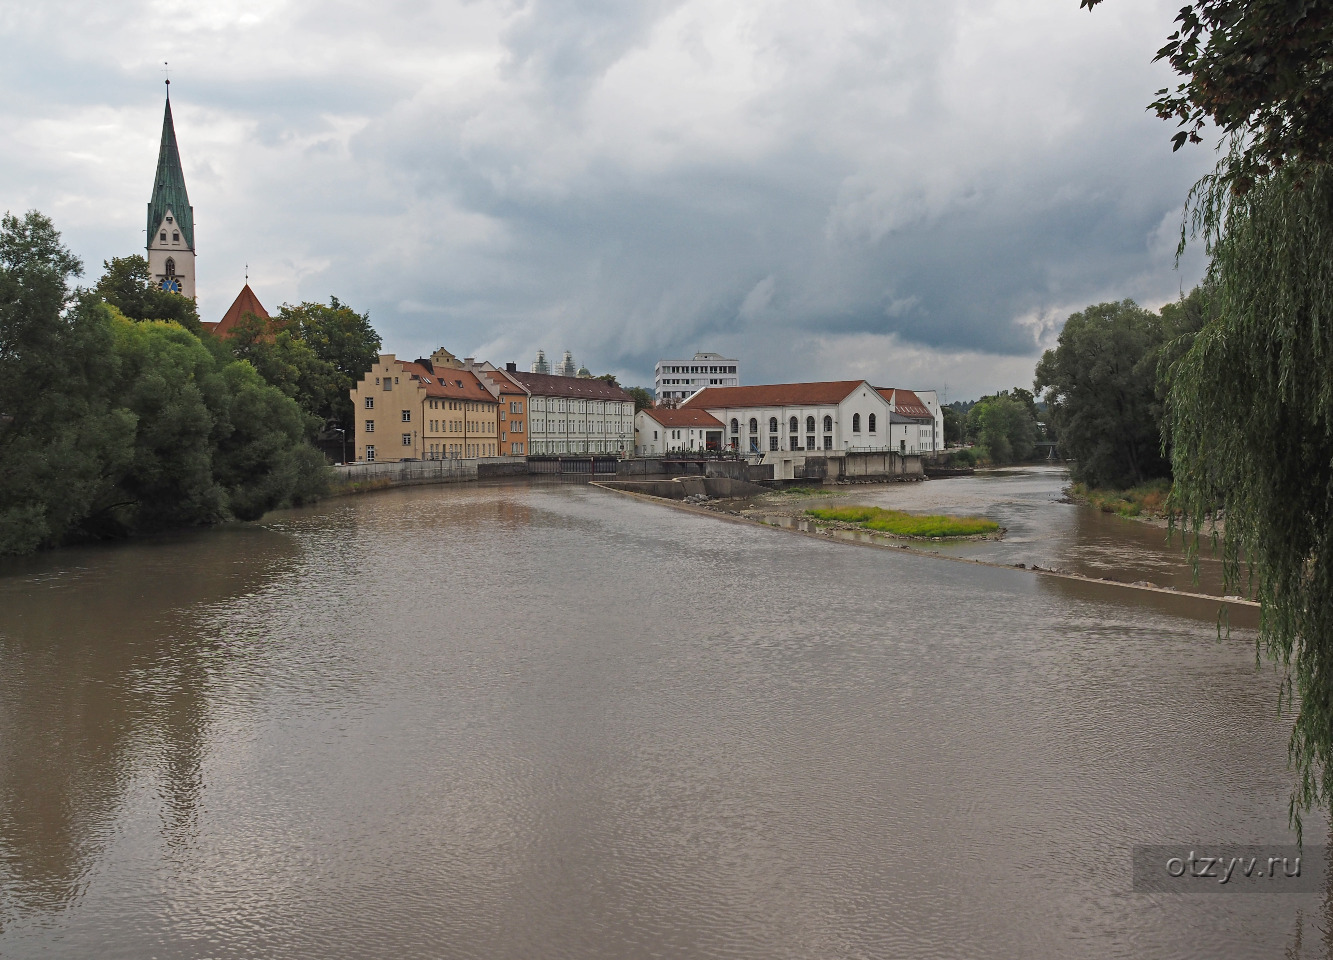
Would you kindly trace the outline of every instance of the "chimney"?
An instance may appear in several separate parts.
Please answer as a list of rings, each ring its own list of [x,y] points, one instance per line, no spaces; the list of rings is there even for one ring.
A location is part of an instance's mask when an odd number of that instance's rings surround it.
[[[517,367],[515,362],[507,362],[506,365],[506,372],[517,372]]]
[[[475,358],[471,357],[466,357],[468,358],[464,358],[464,364],[467,369],[471,369],[475,364]]]

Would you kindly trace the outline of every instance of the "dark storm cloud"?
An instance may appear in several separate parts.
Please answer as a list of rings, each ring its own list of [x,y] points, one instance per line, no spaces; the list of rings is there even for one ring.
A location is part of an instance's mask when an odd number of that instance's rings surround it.
[[[1068,313],[1096,300],[1131,296],[1156,306],[1194,278],[1172,270],[1173,231],[1187,187],[1210,162],[1204,150],[1171,156],[1167,128],[1142,109],[1165,75],[1147,63],[1173,16],[1170,3],[1126,0],[1090,17],[1075,5],[949,0],[926,4],[687,3],[400,3],[239,3],[225,8],[173,8],[171,32],[156,31],[161,5],[53,4],[0,16],[2,115],[13,134],[0,152],[4,207],[47,209],[90,263],[136,247],[157,144],[161,60],[172,60],[177,124],[200,231],[201,309],[216,315],[231,301],[244,262],[266,302],[337,296],[370,310],[389,348],[406,355],[446,344],[457,352],[526,362],[536,348],[573,351],[587,365],[642,381],[660,356],[717,348],[745,358],[751,380],[865,375],[955,384],[958,396],[1030,380],[1032,360]]]

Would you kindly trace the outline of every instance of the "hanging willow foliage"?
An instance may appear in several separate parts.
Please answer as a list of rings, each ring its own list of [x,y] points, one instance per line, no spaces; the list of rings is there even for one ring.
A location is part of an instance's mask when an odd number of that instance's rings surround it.
[[[1292,824],[1299,832],[1302,812],[1333,802],[1333,169],[1326,165],[1289,165],[1261,179],[1243,195],[1232,191],[1221,172],[1198,183],[1190,199],[1194,222],[1209,251],[1217,317],[1197,335],[1190,350],[1171,367],[1168,412],[1175,484],[1171,504],[1182,515],[1187,544],[1196,560],[1201,542],[1221,553],[1228,592],[1251,591],[1261,604],[1260,648],[1284,669],[1281,707],[1297,711],[1288,754],[1296,775],[1289,811]]]

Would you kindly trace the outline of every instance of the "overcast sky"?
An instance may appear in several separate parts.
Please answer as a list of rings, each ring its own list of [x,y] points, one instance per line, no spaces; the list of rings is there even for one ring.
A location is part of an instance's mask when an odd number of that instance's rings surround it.
[[[415,357],[436,348],[527,368],[537,347],[646,384],[656,359],[710,349],[740,358],[744,383],[865,377],[882,384],[941,388],[956,400],[1031,381],[1035,360],[1069,314],[1097,301],[1130,297],[1155,308],[1198,280],[1203,261],[1191,253],[1176,271],[1173,256],[1185,192],[1215,159],[1206,147],[1170,152],[1170,127],[1144,110],[1170,73],[1149,61],[1168,33],[1179,0],[1112,0],[1090,15],[1073,0],[824,0],[436,2],[46,0],[0,6],[0,209],[47,212],[95,279],[105,258],[141,250],[161,127],[164,61],[170,61],[173,112],[195,218],[200,316],[217,320],[240,289],[248,262],[252,287],[268,307],[335,296],[370,314],[388,352]]]

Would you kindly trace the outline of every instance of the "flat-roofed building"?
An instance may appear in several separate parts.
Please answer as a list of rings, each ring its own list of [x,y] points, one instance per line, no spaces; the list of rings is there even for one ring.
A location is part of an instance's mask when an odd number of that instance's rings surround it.
[[[674,409],[658,407],[640,410],[635,416],[635,453],[640,456],[659,456],[673,452],[721,451],[724,447],[726,434],[724,423],[705,410],[692,408]]]
[[[678,405],[705,387],[714,386],[729,387],[739,386],[739,361],[716,353],[700,352],[689,360],[661,360],[655,365],[654,385],[656,401],[660,405]]]

